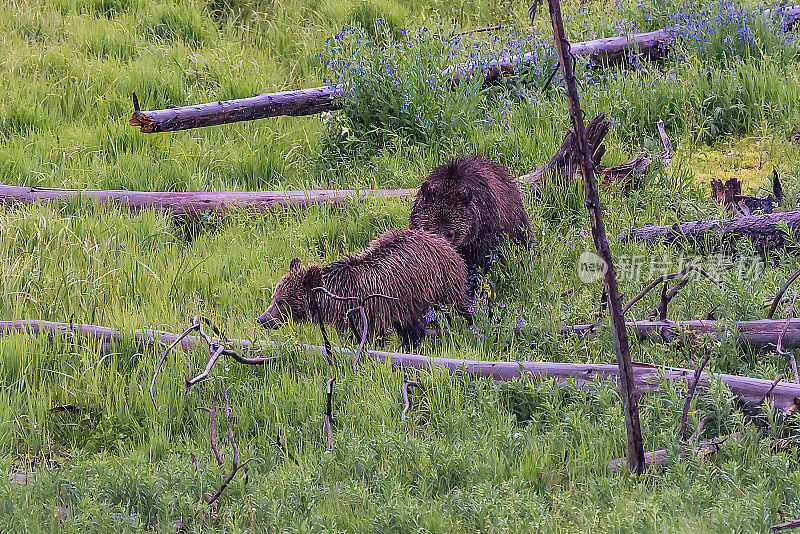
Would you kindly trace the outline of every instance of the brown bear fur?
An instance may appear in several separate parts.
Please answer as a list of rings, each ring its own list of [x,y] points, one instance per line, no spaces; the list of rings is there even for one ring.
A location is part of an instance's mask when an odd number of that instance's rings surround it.
[[[435,168],[422,184],[416,196],[410,218],[409,227],[422,229],[441,235],[451,242],[464,259],[470,271],[487,271],[492,255],[504,236],[513,242],[528,248],[530,241],[530,221],[515,181],[504,166],[485,157],[474,155],[465,155],[452,158],[446,163]]]
[[[462,258],[450,244],[440,236],[421,230],[398,229],[388,231],[377,238],[361,253],[344,257],[326,266],[311,264],[304,267],[298,258],[292,260],[289,271],[277,285],[270,305],[257,321],[265,327],[276,328],[290,318],[297,323],[311,320],[311,308],[312,289],[320,286],[337,295],[360,298],[376,293],[397,297],[397,300],[379,298],[369,299],[365,304],[369,336],[383,338],[392,328],[399,333],[405,346],[413,346],[425,336],[420,320],[430,307],[453,305],[458,313],[471,322],[466,287],[466,267]],[[340,334],[346,332],[349,324],[346,312],[356,304],[336,300],[322,293],[317,293],[316,297],[322,321],[333,324]]]

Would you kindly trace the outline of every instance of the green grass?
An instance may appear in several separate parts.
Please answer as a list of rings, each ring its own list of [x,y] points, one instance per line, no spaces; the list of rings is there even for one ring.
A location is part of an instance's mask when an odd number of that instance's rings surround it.
[[[200,371],[209,357],[203,350],[169,358],[156,384],[157,414],[147,392],[159,352],[124,340],[112,354],[85,340],[61,337],[50,340],[13,335],[0,339],[0,531],[170,531],[178,518],[189,531],[516,532],[765,532],[769,525],[800,516],[795,490],[800,479],[797,453],[773,453],[721,383],[698,396],[689,415],[692,427],[709,412],[717,415],[706,436],[743,432],[741,442],[727,441],[710,463],[693,459],[636,477],[606,474],[605,466],[627,450],[618,394],[610,383],[585,391],[520,380],[506,385],[440,372],[420,373],[409,420],[400,422],[402,374],[369,361],[354,376],[347,361],[330,367],[322,356],[280,349],[277,361],[257,368],[220,360],[209,382],[184,392],[184,380]],[[525,3],[496,1],[286,0],[143,1],[139,0],[40,0],[0,4],[0,183],[14,185],[175,190],[358,188],[417,186],[432,166],[459,152],[477,152],[496,158],[519,176],[539,167],[551,156],[570,123],[560,90],[541,88],[550,68],[533,68],[486,90],[468,85],[439,93],[427,77],[478,49],[479,60],[533,46]],[[38,319],[181,332],[196,313],[212,317],[231,338],[320,344],[320,332],[306,324],[265,332],[254,324],[292,258],[325,262],[362,248],[386,229],[406,226],[411,202],[375,199],[358,204],[254,215],[239,211],[190,223],[76,199],[64,205],[0,208],[0,319]],[[621,263],[634,257],[643,274],[619,280],[624,295],[631,296],[662,269],[676,270],[692,259],[709,268],[726,259],[705,250],[622,244],[613,237],[638,225],[723,216],[723,209],[709,198],[706,181],[722,165],[739,165],[749,191],[768,186],[773,164],[780,170],[790,210],[800,196],[800,151],[784,137],[800,123],[796,45],[763,24],[753,29],[757,44],[730,57],[721,52],[735,27],[713,30],[704,49],[681,48],[679,59],[591,72],[579,61],[581,99],[588,118],[602,111],[613,120],[605,163],[620,163],[644,148],[657,153],[656,121],[663,118],[677,150],[672,166],[651,175],[627,197],[614,187],[602,195],[612,250]],[[506,250],[484,285],[498,307],[493,326],[481,302],[474,334],[459,320],[420,350],[429,355],[514,361],[616,362],[609,333],[587,342],[535,332],[518,339],[509,333],[520,322],[547,328],[594,321],[602,287],[577,280],[579,254],[592,248],[581,187],[577,180],[524,195],[537,245],[529,254]],[[242,97],[266,91],[319,85],[333,76],[357,89],[358,98],[328,117],[280,118],[151,136],[128,126],[133,90],[147,109]],[[712,308],[723,323],[764,317],[763,304],[798,266],[795,256],[782,252],[770,255],[758,276],[741,278],[729,270],[720,289],[700,280],[689,284],[671,305],[671,318],[703,318]],[[254,457],[247,486],[238,475],[212,510],[202,503],[202,491],[214,491],[223,478],[209,450],[207,416],[195,408],[208,405],[223,376],[229,388],[234,426],[242,458]],[[575,40],[615,34],[620,27],[661,28],[682,6],[564,2],[568,36]],[[645,448],[675,450],[685,392],[673,383],[640,401]],[[769,379],[792,374],[781,355],[739,349],[729,339],[712,346],[711,370]],[[633,342],[635,360],[682,367],[702,357],[702,347]],[[334,407],[340,411],[330,452],[323,452],[324,383],[336,377]],[[374,86],[360,85],[341,62],[368,59],[365,44],[392,67],[370,62]],[[514,30],[450,40],[454,17],[459,30],[503,23]],[[773,425],[768,412],[754,418],[769,437],[792,435],[798,424]],[[729,250],[733,262],[758,255],[746,241]],[[631,309],[631,317],[642,319],[657,301],[653,294]],[[273,444],[278,434],[299,462],[296,466]],[[30,474],[26,485],[11,484],[4,476],[8,472]],[[406,36],[423,23],[433,37]],[[536,20],[536,35],[547,35],[547,18]],[[220,427],[220,444],[227,462],[232,454]],[[74,403],[77,411],[49,412],[51,407]],[[334,39],[344,25],[363,29]],[[695,15],[711,5],[697,4],[683,8]],[[203,486],[190,458],[198,456]]]

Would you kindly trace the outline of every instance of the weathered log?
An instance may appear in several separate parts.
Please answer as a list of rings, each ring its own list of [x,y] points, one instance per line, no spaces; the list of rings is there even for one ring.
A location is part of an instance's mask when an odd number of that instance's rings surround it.
[[[406,354],[369,350],[368,354],[372,359],[382,362],[390,362],[393,367],[423,370],[434,368],[446,369],[453,373],[465,373],[479,377],[487,377],[503,382],[522,377],[538,380],[555,380],[560,386],[593,387],[596,380],[618,379],[619,369],[617,365],[538,362],[484,361],[431,357],[417,354]],[[115,328],[34,320],[14,321],[0,321],[0,334],[19,333],[47,336],[72,335],[92,340],[103,345],[104,351],[113,352],[122,339],[131,339],[144,346],[171,344],[178,336],[168,332],[147,329],[137,330],[128,336]],[[763,402],[765,392],[779,410],[787,409],[800,398],[800,384],[780,381],[773,389],[771,381],[718,373],[713,373],[714,377],[727,385],[735,396],[747,404],[754,405]],[[694,377],[694,370],[633,363],[634,375],[637,391],[650,392],[659,390],[659,378],[686,382]],[[253,343],[246,340],[230,340],[252,355],[261,355],[261,347],[274,349],[299,350],[325,355],[325,347],[312,345],[291,346],[275,342],[263,342]],[[205,346],[205,342],[201,337],[187,336],[178,345],[187,351],[196,346]],[[350,357],[354,356],[354,350],[333,347],[334,352]],[[707,388],[709,384],[709,373],[703,372],[698,387]],[[794,319],[789,331],[800,331],[800,319]],[[800,343],[800,334],[793,338]],[[773,321],[780,324],[785,321]]]
[[[305,208],[312,205],[325,203],[339,205],[355,199],[363,199],[373,195],[388,198],[402,198],[414,195],[417,189],[364,190],[265,191],[193,192],[150,192],[119,190],[83,190],[12,186],[0,185],[0,204],[31,204],[37,202],[50,203],[60,201],[68,201],[76,197],[125,205],[135,211],[146,208],[170,213],[174,215],[196,215],[203,212],[223,212],[235,207],[256,211],[266,211],[278,208],[292,207]]]
[[[603,67],[618,64],[633,56],[654,60],[661,59],[669,54],[676,40],[672,31],[665,29],[661,29],[650,32],[631,34],[572,43],[570,52],[575,56],[589,56],[590,66]],[[527,66],[537,63],[541,59],[538,52],[532,52],[521,55],[513,56],[492,62],[485,68],[484,75],[485,83],[494,83],[502,76],[514,75],[520,66]],[[475,67],[466,65],[459,65],[448,71],[448,75],[456,84],[474,75]]]
[[[135,110],[130,120],[131,125],[140,127],[141,132],[152,133],[174,131],[284,115],[295,116],[315,114],[340,108],[336,97],[345,90],[340,84],[313,88],[262,94],[247,98],[147,111]],[[571,51],[576,56],[590,56],[592,64],[603,65],[616,62],[630,54],[639,54],[649,58],[659,58],[664,56],[673,40],[667,29],[658,31],[572,43]],[[485,83],[490,84],[496,81],[501,71],[507,75],[515,72],[518,64],[532,64],[540,59],[534,54],[530,53],[489,64],[485,74]],[[456,84],[474,73],[474,67],[459,65],[445,71],[445,78]]]
[[[792,318],[788,322],[784,319],[776,320],[766,319],[736,322],[734,327],[728,328],[723,324],[708,320],[662,321],[640,321],[626,322],[627,329],[640,340],[668,342],[681,339],[681,335],[694,335],[709,336],[715,339],[734,337],[741,346],[756,350],[775,349],[784,327],[787,328],[782,340],[782,347],[787,348],[800,348],[800,318]],[[578,335],[586,337],[596,334],[597,324],[583,324],[584,325],[561,326],[561,333],[565,335]]]
[[[141,131],[148,133],[174,131],[284,115],[301,116],[339,109],[336,96],[344,90],[340,84],[313,88],[262,94],[246,98],[148,111],[135,110],[130,120],[131,125],[140,127]],[[667,29],[661,29],[650,32],[624,35],[572,43],[570,52],[575,56],[589,56],[590,66],[606,66],[619,63],[632,56],[653,59],[658,59],[668,56],[675,42],[674,33]],[[532,65],[540,59],[537,53],[532,52],[491,62],[484,71],[485,83],[495,83],[501,75],[513,75],[520,65]],[[476,66],[461,64],[444,71],[445,78],[456,84],[474,74]],[[786,18],[784,29],[789,30],[800,16],[800,6],[793,6],[781,11]]]
[[[38,202],[50,203],[69,200],[78,197],[104,202],[118,203],[136,211],[146,208],[169,213],[178,216],[193,216],[205,212],[224,212],[234,207],[255,211],[266,211],[278,208],[292,207],[301,209],[316,204],[326,203],[340,205],[355,199],[363,199],[373,195],[389,199],[410,197],[416,194],[416,189],[356,190],[265,191],[213,192],[150,192],[119,190],[81,190],[0,185],[0,204],[30,204]],[[537,189],[547,177],[554,176],[563,177],[576,170],[575,160],[577,147],[574,132],[568,131],[557,153],[539,170],[517,180],[531,189]],[[597,159],[598,164],[605,150],[600,144],[608,131],[609,124],[602,112],[589,125],[590,140],[595,148],[599,147]]]
[[[733,241],[743,237],[749,237],[757,249],[764,250],[772,250],[782,248],[793,243],[780,227],[784,222],[792,232],[800,231],[800,210],[788,212],[782,212],[719,220],[683,222],[667,226],[647,225],[633,229],[629,234],[619,234],[618,239],[622,242],[637,241],[650,243],[659,242],[675,245],[685,244],[696,245],[708,242],[713,244],[728,240]]]
[[[139,126],[142,132],[152,133],[182,130],[285,115],[292,116],[304,116],[339,109],[336,97],[342,90],[341,86],[326,86],[314,88],[263,94],[247,98],[171,108],[149,111],[134,110],[130,122],[131,126]]]

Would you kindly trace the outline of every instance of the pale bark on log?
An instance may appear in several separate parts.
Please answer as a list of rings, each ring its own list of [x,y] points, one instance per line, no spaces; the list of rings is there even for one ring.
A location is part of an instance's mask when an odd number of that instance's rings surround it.
[[[284,115],[299,116],[335,110],[340,108],[336,97],[345,90],[340,84],[313,88],[262,94],[247,98],[147,111],[135,110],[130,120],[131,125],[140,127],[141,132],[152,133],[174,131]],[[576,56],[589,56],[593,64],[602,65],[617,62],[631,54],[639,54],[649,58],[663,58],[672,39],[666,29],[657,31],[572,43],[572,53]],[[535,54],[526,54],[491,63],[486,70],[486,84],[496,82],[501,71],[511,75],[519,64],[530,64],[539,60]],[[456,84],[474,73],[474,68],[462,64],[444,72],[444,78]]]
[[[326,190],[292,191],[230,191],[208,192],[154,192],[119,190],[84,190],[0,185],[0,203],[5,205],[62,202],[79,197],[94,201],[114,203],[126,206],[132,210],[151,209],[179,216],[196,216],[201,213],[225,212],[235,207],[252,211],[267,211],[279,208],[294,208],[303,209],[316,204],[342,205],[349,201],[374,197],[392,199],[413,197],[418,189]],[[626,191],[635,184],[640,176],[649,172],[651,162],[648,154],[642,153],[629,162],[614,166],[601,166],[601,159],[605,152],[605,145],[601,144],[609,130],[610,124],[601,113],[587,125],[587,134],[595,165],[604,176],[604,186],[621,183]],[[517,178],[518,183],[530,191],[534,191],[541,187],[545,180],[552,179],[563,181],[577,170],[578,147],[575,132],[568,131],[554,156],[540,169],[530,174]],[[663,128],[663,122],[659,120],[658,127],[665,149],[661,156],[662,164],[667,165],[672,154],[668,139]]]
[[[340,84],[313,88],[262,94],[247,98],[148,111],[135,110],[130,120],[131,125],[140,127],[142,132],[151,133],[172,131],[237,122],[284,115],[301,116],[339,109],[336,95],[344,91]],[[631,34],[572,43],[570,52],[576,56],[589,56],[590,65],[601,67],[618,63],[630,57],[642,57],[650,59],[660,59],[669,54],[675,42],[674,33],[665,28],[649,32]],[[485,84],[495,83],[501,75],[513,75],[520,65],[532,65],[540,59],[535,52],[492,61],[485,70]],[[476,67],[462,64],[452,67],[443,73],[445,78],[456,84],[472,75]],[[800,7],[794,6],[784,9],[783,13],[786,18],[785,29],[790,29],[800,15]]]
[[[491,378],[500,382],[509,381],[523,376],[535,380],[555,380],[560,386],[593,387],[597,380],[618,380],[619,370],[618,365],[538,362],[482,361],[431,357],[417,354],[406,354],[369,350],[368,355],[374,360],[391,363],[394,368],[426,370],[437,368],[446,369],[455,374],[464,373],[474,376]],[[122,339],[128,339],[145,346],[168,344],[177,339],[175,334],[157,330],[141,329],[127,335],[116,329],[106,327],[33,320],[0,321],[0,334],[22,333],[52,337],[60,335],[72,335],[92,340],[103,345],[105,351],[113,352]],[[634,375],[637,389],[641,392],[658,391],[660,378],[687,382],[694,378],[694,370],[680,368],[662,367],[634,362]],[[772,381],[713,372],[713,377],[726,385],[738,399],[748,404],[755,405],[761,403],[772,386]],[[261,347],[286,350],[300,350],[325,355],[325,347],[312,345],[287,345],[275,342],[261,341],[255,343],[245,340],[230,340],[235,345],[241,346],[242,350],[254,355],[261,354]],[[800,398],[800,384],[780,381],[768,394],[777,409],[785,409]],[[188,336],[179,343],[183,350],[191,350],[194,346],[206,348],[205,340],[196,336]],[[698,387],[705,388],[709,386],[709,373],[703,372]],[[334,352],[353,357],[354,350],[333,347]],[[800,319],[795,319],[790,330],[800,330]]]
[[[342,89],[341,86],[326,86],[307,89],[262,94],[247,98],[178,107],[174,106],[166,109],[147,111],[135,110],[130,120],[131,126],[139,126],[142,132],[153,133],[182,130],[278,116],[304,116],[339,109],[336,97]]]
[[[402,198],[413,196],[417,189],[371,190],[322,190],[298,191],[163,192],[150,192],[119,190],[81,190],[12,186],[0,185],[0,204],[30,204],[38,202],[50,203],[60,201],[68,201],[80,196],[85,199],[122,204],[135,211],[147,208],[170,213],[174,215],[196,215],[203,212],[224,212],[234,207],[256,211],[266,211],[278,208],[294,207],[303,208],[317,204],[329,204],[340,205],[356,199],[364,199],[372,196],[388,198]]]
[[[691,245],[700,245],[707,242],[714,245],[726,240],[734,241],[743,237],[749,237],[758,250],[772,250],[782,248],[793,243],[779,226],[784,222],[792,232],[800,231],[800,211],[782,212],[719,220],[697,221],[676,223],[670,226],[645,225],[634,229],[629,234],[621,234],[617,237],[622,243],[637,241],[650,243],[659,242],[672,245],[686,244]]]

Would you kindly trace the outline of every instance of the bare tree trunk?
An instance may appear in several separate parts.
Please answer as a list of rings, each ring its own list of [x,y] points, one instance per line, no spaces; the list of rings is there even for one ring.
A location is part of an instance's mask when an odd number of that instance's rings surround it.
[[[549,9],[570,112],[578,145],[587,209],[589,214],[595,246],[605,268],[604,281],[609,306],[615,350],[618,360],[620,379],[620,391],[622,399],[628,446],[628,466],[634,473],[641,474],[645,468],[644,452],[639,419],[637,392],[630,356],[627,333],[618,286],[611,253],[606,236],[598,190],[594,175],[594,164],[587,134],[584,128],[583,113],[580,107],[573,67],[574,60],[570,51],[570,46],[565,36],[559,0],[548,0]]]

